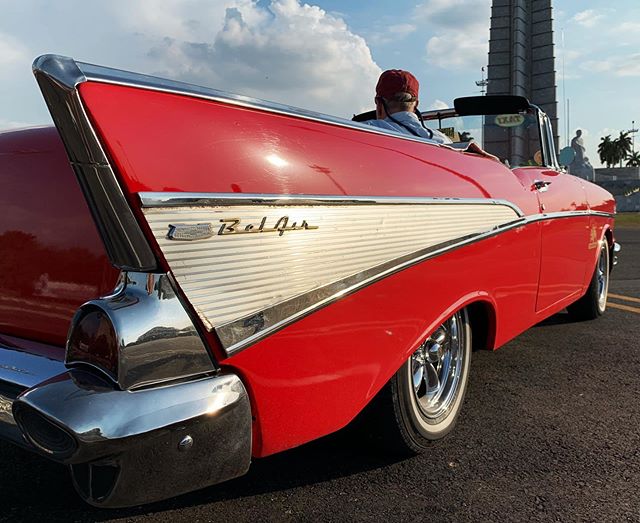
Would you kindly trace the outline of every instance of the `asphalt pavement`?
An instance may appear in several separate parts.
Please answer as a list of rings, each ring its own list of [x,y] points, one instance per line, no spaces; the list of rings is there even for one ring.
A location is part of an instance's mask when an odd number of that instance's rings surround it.
[[[361,444],[350,429],[293,450],[254,462],[248,476],[154,505],[118,511],[97,510],[83,504],[75,494],[65,468],[0,441],[0,521],[234,521],[526,521],[640,521],[640,229],[617,231],[617,240],[624,246],[611,283],[609,307],[602,319],[572,324],[563,312],[533,328],[494,353],[474,353],[468,394],[455,433],[419,457],[399,460]]]

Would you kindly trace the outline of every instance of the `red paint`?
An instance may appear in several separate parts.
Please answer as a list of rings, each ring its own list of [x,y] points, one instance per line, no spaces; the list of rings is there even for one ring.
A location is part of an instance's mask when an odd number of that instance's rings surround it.
[[[227,365],[240,372],[249,387],[260,426],[261,446],[254,451],[256,455],[268,455],[334,431],[350,422],[432,330],[454,311],[470,302],[479,300],[491,303],[497,318],[497,345],[501,345],[530,326],[534,316],[538,271],[537,264],[530,262],[539,255],[538,231],[536,226],[514,230],[412,267],[363,289],[289,326],[228,360]]]
[[[560,309],[583,290],[588,257],[586,246],[590,217],[537,222],[422,263],[361,290],[293,324],[223,363],[241,375],[249,388],[256,420],[254,454],[261,457],[309,441],[346,425],[378,391],[428,333],[455,310],[478,299],[491,305],[495,316],[493,349]],[[234,192],[249,193],[503,198],[517,204],[526,215],[547,212],[587,209],[586,193],[580,181],[565,174],[537,168],[510,170],[491,160],[443,148],[316,122],[198,99],[119,86],[82,83],[81,94],[124,184],[131,194],[141,191]],[[546,193],[539,193],[531,187],[536,178],[552,182]],[[278,168],[268,160],[273,154],[287,163]],[[601,209],[612,209],[598,200]]]
[[[113,288],[118,273],[108,262],[104,249],[57,132],[53,127],[0,133],[0,174],[1,178],[0,205],[2,212],[0,229],[0,332],[6,334],[64,347],[70,321],[79,305]]]
[[[526,190],[510,170],[492,160],[443,148],[361,131],[193,98],[120,86],[95,83],[80,84],[80,90],[93,120],[123,181],[132,193],[147,191],[175,191],[233,193],[410,196],[449,196],[486,198],[506,194],[526,213],[538,212],[536,197]],[[269,161],[273,154],[287,162],[285,167],[276,167]]]
[[[543,311],[568,296],[581,293],[584,285],[584,275],[587,268],[588,250],[584,247],[589,243],[590,227],[590,216],[556,219],[543,222],[541,234],[542,254],[538,295],[535,311]],[[550,213],[569,211],[584,211],[589,209],[582,180],[566,174],[545,168],[529,167],[518,169],[520,176],[528,177],[531,185],[537,180],[548,183],[545,192],[534,191],[539,200],[541,212]]]
[[[421,342],[449,314],[473,301],[485,302],[495,318],[493,348],[497,348],[543,318],[563,308],[583,290],[596,258],[581,237],[594,225],[601,236],[613,220],[583,217],[535,222],[426,261],[380,281],[307,316],[221,363],[241,375],[250,392],[254,414],[254,455],[263,456],[289,448],[337,430],[352,420]],[[495,161],[443,148],[357,130],[188,97],[105,84],[89,83],[80,85],[81,94],[131,201],[139,191],[236,192],[246,193],[503,198],[514,203],[527,215],[540,213],[542,203],[546,212],[587,208],[587,195],[592,208],[611,212],[611,197],[565,174],[539,169],[517,169],[514,173]],[[542,196],[530,186],[538,176],[553,182]],[[287,163],[274,167],[273,154]]]

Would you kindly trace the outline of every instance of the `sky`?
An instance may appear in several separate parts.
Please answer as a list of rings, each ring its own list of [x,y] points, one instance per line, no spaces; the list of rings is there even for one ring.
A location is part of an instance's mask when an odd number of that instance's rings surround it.
[[[31,73],[31,61],[40,54],[53,53],[70,56],[78,60],[175,79],[345,117],[372,108],[375,82],[382,69],[399,68],[411,70],[421,82],[420,105],[422,109],[449,107],[455,97],[478,94],[476,83],[487,60],[491,0],[346,0],[175,0],[0,0],[0,130],[52,122]],[[601,136],[630,129],[634,119],[640,125],[640,0],[554,0],[554,20],[561,145],[582,128],[588,157],[599,167],[596,148]],[[565,126],[563,94],[570,100],[570,127]]]

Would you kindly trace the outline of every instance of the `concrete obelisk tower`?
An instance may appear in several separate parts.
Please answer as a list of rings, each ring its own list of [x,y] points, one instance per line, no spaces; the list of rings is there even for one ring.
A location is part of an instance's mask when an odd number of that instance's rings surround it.
[[[524,96],[547,113],[552,122],[557,150],[558,148],[558,128],[555,63],[553,35],[552,0],[493,0],[492,4],[488,74],[488,94],[510,94]]]

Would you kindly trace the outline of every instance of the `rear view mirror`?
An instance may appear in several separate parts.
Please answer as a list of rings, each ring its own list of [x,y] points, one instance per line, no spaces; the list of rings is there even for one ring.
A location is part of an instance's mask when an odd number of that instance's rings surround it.
[[[532,107],[526,97],[506,95],[487,95],[485,96],[478,96],[458,98],[454,100],[454,107],[456,112],[459,116],[517,114],[526,111]]]
[[[576,153],[572,147],[567,146],[560,151],[559,157],[559,161],[560,165],[566,167],[570,165],[573,161],[575,157]]]

